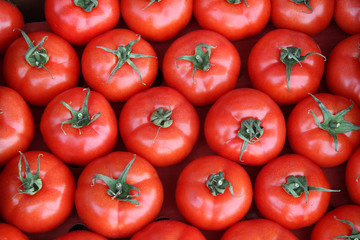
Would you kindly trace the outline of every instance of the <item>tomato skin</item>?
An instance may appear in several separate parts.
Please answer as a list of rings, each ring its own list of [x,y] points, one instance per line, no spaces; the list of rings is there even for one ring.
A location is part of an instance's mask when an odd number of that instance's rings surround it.
[[[181,161],[189,154],[195,144],[199,134],[200,127],[199,118],[195,109],[187,99],[177,91],[168,87],[154,87],[135,95],[126,102],[121,111],[119,121],[119,128],[121,136],[125,145],[128,150],[142,156],[156,166],[167,166],[172,165]],[[160,128],[151,122],[151,116],[153,112],[159,108],[163,108],[172,111],[171,117],[172,121],[172,125],[167,128]]]
[[[88,125],[79,129],[71,127],[70,124],[62,124],[62,122],[72,118],[71,112],[60,102],[63,101],[69,104],[73,109],[78,110],[83,106],[86,90],[80,87],[76,87],[65,91],[54,98],[46,107],[41,118],[40,124],[40,128],[44,141],[50,150],[63,161],[69,164],[78,165],[85,165],[94,159],[110,152],[116,144],[118,136],[117,120],[114,111],[112,107],[103,95],[92,90],[89,95],[88,109],[90,117],[94,117],[100,111],[100,115],[95,121]]]
[[[173,42],[167,50],[164,56],[162,68],[164,79],[167,86],[175,88],[185,96],[193,105],[198,106],[208,105],[212,103],[223,94],[235,87],[240,72],[241,62],[239,54],[237,50],[231,42],[221,35],[215,32],[207,30],[195,30],[180,37]],[[211,65],[210,70],[204,71],[197,69],[193,78],[193,63],[182,59],[176,60],[179,56],[192,55],[195,53],[195,48],[199,43],[204,43],[217,48],[211,49],[210,63]]]
[[[56,240],[94,240],[106,240],[106,238],[102,236],[92,232],[83,230],[76,230],[78,231],[73,231],[66,234],[55,239]]]
[[[352,154],[347,163],[346,168],[345,178],[346,182],[346,187],[351,198],[353,202],[359,205],[360,205],[360,177],[359,179],[360,173],[360,147],[357,147]]]
[[[117,25],[120,17],[120,4],[118,0],[106,0],[98,1],[98,6],[90,12],[84,11],[81,7],[77,7],[72,0],[45,0],[45,18],[53,32],[61,36],[73,45],[84,45],[96,36],[113,28]]]
[[[330,92],[337,95],[341,95],[345,97],[350,98],[355,101],[355,103],[360,107],[360,64],[359,60],[360,56],[360,51],[359,47],[360,41],[360,34],[356,34],[345,39],[340,42],[333,48],[327,61],[326,68],[326,82]]]
[[[3,240],[9,240],[13,239],[20,240],[28,240],[29,238],[17,228],[9,224],[4,223],[0,223],[0,239]]]
[[[291,1],[287,0],[271,0],[271,14],[270,18],[272,23],[278,28],[284,28],[293,30],[305,33],[311,36],[319,33],[325,29],[330,23],[332,19],[334,13],[335,5],[335,0],[313,0],[309,2],[313,10],[313,12],[303,4],[297,4]]]
[[[139,37],[135,32],[125,29],[113,29],[91,40],[86,46],[82,55],[81,66],[83,75],[85,80],[92,89],[101,93],[110,101],[117,102],[124,102],[131,96],[136,93],[144,90],[150,87],[154,81],[156,77],[158,69],[158,59],[156,58],[156,52],[148,42],[143,39],[141,39],[133,45],[132,50],[133,53],[150,55],[155,57],[131,58],[131,60],[139,70],[144,84],[142,84],[139,74],[127,63],[126,63],[109,79],[111,72],[117,63],[118,59],[114,54],[107,52],[96,47],[100,46],[115,50],[116,50],[118,46],[125,46],[131,41],[135,40]]]
[[[52,33],[41,31],[27,34],[32,41],[34,41],[34,45],[38,44],[44,36],[48,36],[42,46],[46,50],[50,60],[44,65],[51,73],[51,74],[43,68],[34,67],[29,64],[24,57],[29,48],[24,38],[20,37],[13,42],[6,51],[3,64],[4,78],[7,85],[20,93],[28,103],[39,106],[45,106],[58,94],[70,88],[75,87],[78,81],[80,73],[80,63],[78,55],[72,46],[62,38]]]
[[[313,97],[309,96],[297,104],[291,111],[287,121],[287,134],[289,143],[292,150],[296,153],[306,156],[321,167],[332,167],[337,166],[346,161],[350,156],[356,146],[359,145],[360,139],[360,130],[344,133],[338,133],[337,135],[338,143],[336,152],[333,137],[326,131],[318,127],[310,110],[312,110],[321,123],[325,120],[319,106],[316,102]],[[352,103],[350,100],[341,96],[325,93],[320,93],[313,95],[319,99],[332,114],[335,114],[349,107]],[[360,125],[360,109],[355,103],[353,107],[347,114],[346,112],[344,119],[356,125]]]
[[[283,227],[277,223],[266,219],[253,219],[249,220],[245,220],[235,224],[228,229],[226,231],[222,236],[221,240],[238,240],[245,239],[260,240],[264,239],[279,240],[287,239],[288,240],[299,240],[296,236],[287,229]],[[261,231],[258,230],[261,229]]]
[[[329,182],[320,167],[319,167],[309,159],[300,155],[293,154],[283,155],[267,163],[260,171],[255,179],[254,190],[254,199],[257,207],[261,214],[266,218],[272,220],[289,229],[297,229],[312,225],[324,215],[328,207],[330,199],[330,193],[322,191],[310,191],[308,197],[308,203],[306,203],[306,199],[303,192],[300,197],[296,198],[286,193],[281,184],[286,184],[286,178],[291,175],[300,176],[305,176],[307,180],[308,186],[315,186],[329,189]]]
[[[237,222],[243,218],[250,208],[253,196],[252,184],[246,171],[238,164],[230,160],[214,155],[204,156],[194,160],[183,169],[178,179],[176,190],[176,201],[178,209],[188,222],[198,228],[206,230],[221,230],[226,228]],[[232,185],[235,197],[232,195],[228,188],[222,195],[213,196],[205,184],[212,174],[216,174],[221,171],[225,177]]]
[[[286,133],[286,128],[285,119],[278,105],[267,95],[255,89],[243,88],[233,90],[224,95],[215,102],[207,114],[205,121],[204,133],[207,142],[211,149],[220,155],[236,162],[248,165],[262,165],[279,155],[285,143]],[[240,160],[240,154],[244,140],[237,136],[237,133],[241,127],[241,121],[251,118],[261,120],[261,125],[264,129],[264,134],[253,144],[248,144]]]
[[[360,232],[360,206],[356,205],[343,205],[332,210],[327,213],[317,222],[312,230],[311,235],[311,240],[315,240],[319,239],[326,240],[332,240],[336,237],[347,235],[351,235],[352,229],[348,224],[339,221],[333,218],[335,217],[338,219],[351,221],[354,225],[356,230]],[[345,239],[344,237],[340,239]]]
[[[300,64],[295,64],[292,68],[290,79],[289,88],[287,88],[286,73],[286,68],[285,64],[281,62],[280,57],[281,47],[289,47],[293,46],[301,49],[302,56],[310,52],[322,53],[319,47],[312,38],[305,34],[285,29],[277,29],[267,33],[255,44],[250,53],[248,61],[248,71],[251,82],[254,88],[266,93],[270,96],[280,105],[289,105],[297,103],[308,95],[308,93],[315,93],[319,86],[323,75],[325,66],[323,57],[316,55],[310,55]]]
[[[49,231],[60,225],[69,215],[73,208],[75,187],[75,180],[69,168],[60,160],[51,153],[42,151],[30,151],[24,153],[30,167],[32,174],[34,174],[38,168],[38,156],[40,159],[40,172],[39,176],[42,181],[42,187],[38,192],[33,195],[23,194],[19,194],[14,197],[22,183],[19,178],[19,169],[18,171],[19,155],[10,160],[3,170],[0,175],[0,190],[2,193],[0,200],[0,212],[5,221],[15,226],[24,232],[35,233],[39,233]],[[25,165],[22,159],[22,176],[25,177]]]
[[[150,240],[169,239],[174,240],[206,240],[203,234],[196,228],[190,225],[174,220],[162,220],[151,223],[143,229],[136,233],[132,236],[131,240],[141,240],[145,239]]]
[[[271,6],[270,0],[265,0],[257,1],[247,0],[248,8],[243,1],[239,4],[232,4],[224,0],[210,0],[206,1],[198,0],[194,0],[194,16],[202,28],[214,31],[219,33],[231,40],[238,40],[255,35],[261,31],[267,24],[270,18]]]
[[[127,152],[112,152],[89,163],[82,172],[79,178],[75,195],[75,204],[79,216],[90,229],[109,238],[117,238],[128,237],[141,229],[154,220],[157,216],[161,208],[163,200],[163,187],[155,168],[147,161],[139,156],[136,157],[127,175],[126,182],[136,187],[140,190],[140,195],[136,197],[141,205],[137,206],[131,203],[114,199],[106,193],[107,185],[102,181],[97,179],[93,185],[92,181],[94,174],[102,174],[117,179],[124,170],[125,166],[134,158],[134,154]]]
[[[356,0],[336,0],[335,2],[334,19],[337,25],[345,32],[349,34],[359,34],[360,32],[360,2]]]
[[[174,37],[187,26],[192,16],[193,10],[193,0],[172,0],[153,2],[149,7],[145,7],[151,2],[148,0],[141,0],[137,1],[127,0],[121,0],[121,8],[127,10],[122,12],[122,16],[127,26],[135,32],[139,34],[144,38],[151,41],[162,42],[170,39]]]

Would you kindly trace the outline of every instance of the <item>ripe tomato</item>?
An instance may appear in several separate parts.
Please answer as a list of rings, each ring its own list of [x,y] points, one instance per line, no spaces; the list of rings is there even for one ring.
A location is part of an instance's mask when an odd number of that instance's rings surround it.
[[[176,36],[189,22],[192,16],[193,10],[193,0],[168,0],[164,1],[158,0],[140,0],[136,1],[130,0],[121,0],[121,8],[126,10],[122,12],[122,16],[127,26],[135,32],[140,34],[144,38],[151,41],[156,41],[160,42],[168,40]]]
[[[5,221],[17,227],[24,232],[37,233],[49,231],[60,225],[69,215],[72,210],[74,202],[75,182],[73,175],[67,166],[55,156],[47,152],[39,151],[29,151],[31,152],[20,153],[20,157],[17,156],[10,160],[3,170],[0,175],[0,189],[1,193],[0,204],[0,212]]]
[[[14,90],[8,87],[0,86],[0,156],[0,166],[5,164],[12,158],[18,154],[18,151],[26,151],[31,143],[33,139],[34,135],[34,121],[32,113],[29,107],[21,95]]]
[[[349,34],[356,34],[360,33],[360,2],[357,0],[336,0],[335,2],[334,19],[337,25],[345,32]]]
[[[29,240],[29,238],[17,228],[11,225],[4,223],[0,223],[0,239],[3,240],[9,240],[13,239],[20,240]]]
[[[275,222],[265,219],[252,219],[250,220],[246,220],[235,224],[228,229],[226,231],[220,240],[237,240],[246,239],[259,240],[263,239],[280,240],[299,240],[292,232]]]
[[[248,61],[248,70],[250,79],[254,88],[258,89],[268,94],[280,105],[288,105],[296,103],[306,97],[308,93],[315,93],[319,86],[324,72],[324,56],[321,55],[321,51],[317,44],[312,38],[305,34],[291,30],[281,29],[277,29],[269,32],[258,41],[251,50]]]
[[[72,46],[62,38],[50,32],[34,32],[27,34],[23,32],[23,36],[14,41],[7,50],[4,58],[3,67],[5,81],[8,86],[18,91],[28,103],[40,106],[45,106],[53,98],[58,94],[68,89],[76,86],[80,72],[80,67],[79,58],[76,52]]]
[[[305,33],[309,35],[314,35],[321,32],[328,26],[332,19],[334,11],[335,5],[335,0],[314,0],[308,1],[300,0],[271,0],[271,14],[270,18],[272,23],[278,28],[284,28],[293,30]]]
[[[176,190],[176,201],[178,209],[188,222],[201,229],[208,230],[222,230],[241,220],[246,214],[251,206],[253,195],[252,185],[249,177],[246,171],[238,164],[234,162],[216,155],[204,156],[194,160],[183,169],[178,179]]]
[[[337,44],[333,49],[330,54],[326,67],[326,79],[327,85],[330,91],[335,94],[344,96],[353,99],[357,105],[360,106],[360,44],[360,34],[356,34],[345,39]]]
[[[143,229],[138,232],[132,236],[131,240],[145,240],[143,239],[152,240],[166,239],[177,240],[206,240],[203,234],[196,228],[192,226],[178,221],[172,220],[161,220],[152,223],[148,225]]]
[[[204,133],[208,144],[217,154],[234,161],[249,165],[262,165],[279,155],[284,146],[286,135],[286,126],[284,117],[278,105],[267,95],[255,89],[242,88],[231,91],[219,98],[210,109],[206,116]]]
[[[349,159],[346,166],[346,172],[345,177],[346,183],[346,187],[351,198],[353,202],[359,205],[360,205],[360,147],[357,147]]]
[[[317,222],[312,230],[311,236],[311,240],[317,240],[319,239],[324,240],[347,239],[358,239],[360,235],[360,206],[356,205],[344,205],[334,209],[329,212],[324,216]]]
[[[55,239],[56,240],[107,240],[106,238],[98,234],[88,231],[83,230],[79,230],[77,231],[73,231],[66,234]]]
[[[350,156],[354,149],[360,142],[360,110],[358,106],[345,97],[324,93],[320,93],[313,96],[309,96],[297,104],[292,110],[287,121],[287,130],[289,143],[292,150],[297,153],[306,156],[317,164],[322,167],[332,167],[337,166],[346,161]]]
[[[102,1],[94,0],[89,1],[77,0],[45,0],[45,16],[46,20],[53,32],[61,36],[73,45],[84,45],[96,36],[113,28],[117,25],[120,17],[120,4],[118,0],[100,0]]]
[[[324,215],[328,207],[330,199],[330,192],[335,190],[329,190],[329,183],[321,168],[314,163],[309,159],[297,154],[290,154],[281,156],[271,161],[261,169],[256,178],[254,188],[254,199],[259,212],[266,218],[274,221],[289,229],[296,229],[312,225]]]
[[[206,30],[195,30],[180,37],[173,42],[167,50],[164,56],[162,68],[165,84],[176,89],[180,92],[194,105],[198,106],[209,105],[222,95],[235,87],[240,72],[241,62],[239,54],[237,50],[231,42],[221,35],[215,32]]]
[[[113,109],[104,96],[99,93],[78,87],[63,92],[55,97],[46,107],[41,118],[40,129],[44,140],[49,149],[62,160],[68,164],[81,165],[85,165],[94,159],[110,152],[116,144],[118,136],[117,120]]]
[[[151,45],[134,32],[126,29],[113,29],[95,38],[88,43],[83,52],[81,62],[82,72],[85,80],[92,89],[101,93],[110,101],[118,102],[122,102],[126,100],[134,94],[150,87],[156,77],[158,69],[158,60],[155,52]]]
[[[155,169],[147,160],[128,152],[113,152],[95,160],[87,165],[81,174],[78,180],[75,196],[75,203],[78,214],[83,221],[90,229],[107,237],[112,238],[117,238],[128,237],[141,229],[151,222],[157,217],[162,205],[163,199],[163,186]]]
[[[142,156],[151,163],[156,166],[167,166],[172,165],[181,161],[189,154],[195,144],[199,134],[199,118],[195,109],[187,99],[176,90],[168,87],[154,87],[139,93],[130,98],[123,107],[120,114],[119,123],[119,130],[124,143],[128,151],[133,152]]]
[[[219,33],[231,40],[238,40],[255,35],[261,31],[267,24],[270,18],[271,6],[270,0],[249,0],[245,1],[233,0],[209,0],[205,1],[201,0],[194,0],[194,16],[202,28],[214,31]]]

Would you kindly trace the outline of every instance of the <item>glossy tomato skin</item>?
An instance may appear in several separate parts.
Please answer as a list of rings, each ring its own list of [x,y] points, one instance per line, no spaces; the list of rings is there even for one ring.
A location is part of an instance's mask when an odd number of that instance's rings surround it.
[[[9,224],[4,223],[0,223],[0,239],[3,240],[9,240],[13,239],[20,240],[28,240],[29,238],[17,228]]]
[[[142,82],[139,75],[127,62],[109,79],[112,71],[117,63],[118,59],[115,55],[97,47],[100,46],[115,50],[120,46],[124,46],[139,37],[135,32],[125,29],[114,29],[102,34],[89,42],[86,46],[82,55],[81,67],[84,78],[87,83],[92,89],[101,93],[110,101],[115,102],[124,102],[131,96],[150,87],[154,81],[156,77],[158,69],[158,59],[155,51],[149,43],[143,39],[141,39],[132,46],[132,53],[149,55],[154,57],[132,58],[130,59],[136,66],[139,70],[141,75]]]
[[[319,47],[312,38],[305,34],[291,30],[283,29],[277,29],[267,33],[255,44],[250,53],[248,61],[248,71],[251,82],[254,88],[264,92],[271,96],[279,105],[289,105],[297,103],[308,95],[308,93],[315,93],[319,86],[323,75],[325,66],[324,62],[324,58],[318,55],[309,55],[305,60],[301,62],[301,65],[297,63],[293,65],[290,77],[289,89],[287,88],[286,71],[286,66],[280,59],[281,47],[296,47],[301,49],[301,56],[305,55],[310,52],[322,53]]]
[[[83,166],[96,158],[106,154],[110,152],[116,144],[118,136],[117,120],[114,111],[112,107],[103,95],[94,91],[90,91],[88,102],[88,110],[90,118],[94,118],[98,112],[100,116],[87,126],[81,127],[80,129],[72,127],[68,124],[62,124],[63,121],[71,120],[72,116],[71,112],[62,103],[62,101],[68,104],[75,110],[80,110],[83,105],[87,90],[80,87],[76,87],[63,92],[55,97],[46,107],[41,118],[40,129],[44,140],[46,144],[53,153],[66,163],[70,164]]]
[[[311,235],[311,240],[318,240],[316,239],[328,240],[339,239],[334,237],[346,236],[344,235],[350,236],[352,232],[351,226],[347,224],[337,220],[334,217],[338,219],[350,221],[354,224],[356,231],[360,231],[360,205],[343,205],[332,210],[327,213],[317,222],[312,230]],[[346,239],[345,237],[340,239]]]
[[[148,225],[143,229],[136,233],[131,237],[131,240],[141,240],[145,239],[150,240],[169,239],[176,240],[207,240],[204,236],[198,229],[193,226],[174,220],[159,220]]]
[[[210,0],[206,1],[198,0],[194,0],[194,16],[202,28],[217,32],[223,35],[233,41],[249,37],[257,34],[266,26],[270,18],[271,6],[271,0],[263,0],[259,1],[251,0],[246,1],[248,6],[242,1],[238,4],[232,4],[225,0]]]
[[[157,217],[162,205],[163,199],[163,187],[158,175],[154,167],[149,162],[137,155],[130,169],[126,178],[126,183],[130,184],[136,187],[140,190],[140,195],[135,198],[140,202],[138,206],[131,203],[114,199],[106,193],[108,188],[104,181],[97,179],[93,185],[92,180],[95,174],[102,174],[117,179],[124,170],[125,166],[134,158],[134,154],[127,152],[113,152],[95,160],[87,165],[81,174],[79,178],[75,195],[75,203],[78,214],[85,224],[92,230],[100,234],[110,238],[117,238],[128,237],[141,229],[151,222]]]
[[[34,121],[32,113],[28,105],[19,93],[12,89],[4,86],[0,86],[0,156],[0,165],[4,165],[12,158],[18,154],[18,151],[26,151],[30,145],[34,137]]]
[[[167,166],[172,165],[181,161],[191,152],[198,138],[200,127],[199,118],[195,109],[191,104],[184,96],[174,89],[167,87],[154,87],[137,94],[132,97],[126,102],[121,111],[119,121],[119,128],[121,136],[125,145],[128,150],[144,157],[155,166]],[[166,128],[155,125],[151,121],[152,114],[161,108],[171,111],[172,124]]]
[[[187,26],[192,16],[193,10],[193,0],[177,0],[155,1],[149,6],[150,1],[146,0],[135,1],[129,0],[121,0],[121,8],[127,10],[122,12],[122,16],[127,26],[135,32],[139,34],[144,38],[151,41],[162,42],[170,39],[174,37]]]
[[[78,231],[73,231],[66,234],[55,239],[56,240],[107,240],[106,238],[96,233],[88,231],[82,230],[76,230]]]
[[[336,0],[335,2],[334,19],[337,25],[345,32],[349,34],[359,34],[360,32],[360,2],[356,0]]]
[[[254,199],[257,207],[261,214],[266,218],[272,220],[289,229],[297,229],[312,225],[322,217],[328,208],[331,193],[322,191],[310,191],[308,197],[308,203],[303,192],[300,197],[296,198],[286,193],[282,186],[286,181],[287,177],[292,175],[297,176],[305,176],[307,180],[308,186],[315,186],[330,189],[329,182],[320,167],[319,167],[309,159],[300,155],[294,154],[283,155],[271,161],[262,168],[255,179],[254,190]]]
[[[241,62],[239,54],[237,50],[231,42],[221,35],[215,32],[207,30],[195,30],[180,37],[173,42],[167,50],[164,56],[162,68],[164,79],[167,86],[175,88],[180,92],[195,106],[202,106],[211,104],[223,94],[235,87],[241,68]],[[211,55],[209,60],[211,67],[206,71],[197,69],[193,77],[193,63],[182,59],[176,59],[182,56],[195,54],[195,47],[201,43],[204,43],[217,48],[211,49]]]
[[[360,107],[360,64],[359,60],[360,56],[360,51],[359,47],[360,39],[360,34],[356,34],[349,37],[345,39],[340,42],[333,48],[327,61],[326,68],[326,82],[330,92],[339,95],[352,99]]]
[[[282,150],[285,143],[286,133],[286,128],[285,119],[279,106],[267,95],[255,89],[244,88],[233,90],[224,95],[216,101],[207,114],[205,121],[204,133],[208,145],[218,154],[234,161],[248,165],[262,165],[279,155]],[[237,134],[243,121],[250,118],[261,120],[260,126],[264,127],[263,134],[258,140],[248,144],[240,160],[240,154],[244,141]]]
[[[348,193],[354,203],[360,205],[360,153],[360,147],[357,147],[352,154],[347,163],[346,168],[345,178],[346,182],[346,187],[348,191]]]
[[[84,11],[82,8],[75,5],[73,0],[45,0],[45,18],[53,32],[61,36],[73,45],[84,45],[96,36],[113,28],[117,25],[120,17],[120,4],[118,0],[106,0],[98,1],[98,6],[89,12]]]
[[[298,238],[290,231],[279,224],[273,221],[267,219],[263,219],[259,218],[260,219],[254,219],[242,221],[233,225],[228,229],[226,231],[222,236],[221,240],[237,240],[246,239],[259,240],[263,239],[280,240],[285,240],[283,239],[292,240],[298,240]]]
[[[312,36],[324,30],[330,23],[332,19],[334,12],[335,4],[335,0],[315,0],[309,1],[309,3],[313,11],[312,11],[304,4],[297,4],[292,1],[288,0],[271,0],[271,22],[278,28],[284,28],[305,33]]]
[[[253,194],[252,185],[249,177],[246,171],[238,164],[230,160],[214,155],[204,156],[194,160],[183,169],[178,179],[176,190],[176,201],[178,209],[188,222],[198,228],[205,230],[222,230],[241,220],[248,211],[251,205]],[[225,178],[232,184],[234,197],[227,187],[224,193],[216,196],[212,195],[206,183],[212,174],[216,174],[223,172]]]
[[[42,151],[30,151],[24,153],[33,175],[38,170],[38,158],[40,158],[40,171],[39,175],[42,182],[42,188],[32,196],[24,193],[14,196],[17,192],[22,183],[19,178],[19,173],[18,166],[20,155],[10,160],[1,173],[0,178],[0,189],[2,193],[0,200],[0,212],[5,221],[15,226],[24,232],[35,233],[40,233],[52,230],[61,224],[69,215],[73,208],[74,203],[75,181],[70,169],[60,160],[51,153]],[[25,177],[25,165],[22,159],[22,176]]]
[[[321,167],[332,167],[337,166],[346,161],[350,156],[353,151],[360,142],[360,131],[357,130],[345,133],[337,133],[338,144],[335,152],[335,145],[333,137],[326,131],[318,127],[311,112],[312,111],[322,124],[324,120],[324,116],[319,106],[313,97],[309,96],[297,104],[291,111],[287,121],[287,134],[291,149],[296,153],[306,156]],[[315,97],[319,99],[332,114],[335,114],[349,107],[353,103],[348,99],[341,96],[325,93],[314,94]],[[360,125],[360,109],[355,103],[353,108],[345,114],[344,120],[348,121],[356,125]]]
[[[49,59],[44,65],[51,73],[51,74],[44,68],[38,68],[30,65],[24,57],[29,48],[24,37],[20,37],[10,45],[5,54],[3,65],[3,72],[5,81],[8,86],[18,91],[29,104],[40,106],[45,106],[58,94],[70,88],[75,87],[78,81],[80,73],[80,63],[78,55],[72,46],[65,40],[54,33],[41,31],[42,32],[34,32],[27,34],[32,41],[34,41],[34,45],[38,44],[46,35],[47,38],[42,45],[46,51]]]

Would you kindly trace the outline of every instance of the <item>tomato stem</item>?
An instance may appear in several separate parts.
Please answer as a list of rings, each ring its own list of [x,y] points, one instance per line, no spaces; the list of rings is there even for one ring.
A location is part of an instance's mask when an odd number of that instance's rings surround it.
[[[335,216],[334,215],[334,219],[341,222],[346,224],[350,226],[352,229],[351,235],[347,235],[339,236],[332,238],[335,240],[345,239],[352,240],[359,240],[360,238],[360,234],[356,229],[354,225],[351,221],[339,219]]]
[[[261,124],[261,120],[252,118],[244,119],[241,123],[241,127],[237,133],[238,137],[243,140],[243,142],[240,154],[240,161],[242,161],[242,156],[247,147],[248,143],[252,144],[258,141],[261,136],[263,135],[264,129],[260,124]]]
[[[228,187],[231,194],[235,197],[233,190],[232,184],[226,179],[225,178],[224,173],[220,171],[216,174],[212,174],[209,178],[206,183],[206,185],[210,191],[213,196],[218,196],[216,195],[222,194],[226,191],[226,187]]]
[[[296,4],[304,4],[310,11],[309,15],[310,14],[314,11],[313,10],[309,2],[309,0],[290,0],[290,1],[295,3]]]
[[[235,4],[240,4],[241,2],[241,0],[227,0],[228,3]],[[244,1],[244,2],[246,6],[247,8],[248,6],[247,1],[245,0]]]
[[[148,8],[150,6],[155,2],[159,2],[162,0],[150,0],[150,2],[145,8],[141,9],[144,10]]]
[[[150,120],[154,125],[158,126],[158,129],[155,138],[152,140],[155,140],[158,135],[160,128],[167,128],[171,126],[173,122],[173,121],[171,118],[172,111],[170,110],[166,110],[163,108],[157,108],[152,114],[150,118]]]
[[[97,7],[98,3],[98,1],[96,0],[75,0],[73,1],[75,5],[82,8],[83,10],[87,12],[91,12],[93,9]]]

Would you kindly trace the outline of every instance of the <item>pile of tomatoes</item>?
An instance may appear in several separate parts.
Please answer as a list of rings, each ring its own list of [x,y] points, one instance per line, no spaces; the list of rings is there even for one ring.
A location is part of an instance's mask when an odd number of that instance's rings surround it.
[[[360,236],[360,3],[356,0],[242,0],[44,0],[44,22],[24,22],[24,16],[15,6],[6,1],[0,0],[0,171],[0,239],[133,239],[240,239],[350,239]]]

